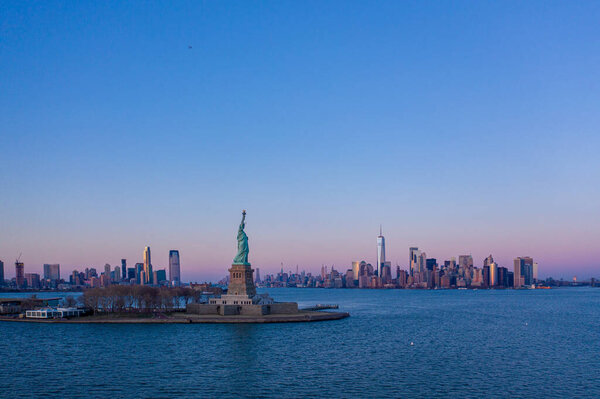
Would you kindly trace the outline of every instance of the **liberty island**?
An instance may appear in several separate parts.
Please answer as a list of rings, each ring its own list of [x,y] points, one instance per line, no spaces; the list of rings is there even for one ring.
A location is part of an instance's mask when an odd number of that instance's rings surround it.
[[[299,311],[297,302],[276,302],[267,294],[257,294],[254,279],[254,272],[248,260],[249,249],[248,242],[248,237],[245,231],[246,210],[242,214],[242,219],[239,226],[237,238],[238,244],[238,251],[229,270],[229,282],[227,294],[223,295],[219,298],[210,299],[208,304],[189,304],[186,309],[188,314],[192,314],[200,316],[213,316],[218,315],[225,318],[220,319],[210,318],[211,322],[267,322],[302,321],[315,321],[339,319],[349,316],[349,313],[331,312],[321,312]]]

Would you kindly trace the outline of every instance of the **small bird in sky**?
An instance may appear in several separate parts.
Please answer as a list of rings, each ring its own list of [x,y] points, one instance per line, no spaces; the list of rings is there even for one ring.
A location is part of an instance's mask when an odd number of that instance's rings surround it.
[[[192,49],[192,46],[190,45],[188,45],[188,49]]]

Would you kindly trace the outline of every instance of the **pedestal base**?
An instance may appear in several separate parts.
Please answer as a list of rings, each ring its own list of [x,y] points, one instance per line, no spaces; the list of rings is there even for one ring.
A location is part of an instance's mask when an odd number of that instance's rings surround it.
[[[251,298],[256,295],[256,290],[253,279],[253,270],[249,264],[232,264],[231,268],[229,269],[230,275],[228,290],[228,295],[241,296],[247,296]]]

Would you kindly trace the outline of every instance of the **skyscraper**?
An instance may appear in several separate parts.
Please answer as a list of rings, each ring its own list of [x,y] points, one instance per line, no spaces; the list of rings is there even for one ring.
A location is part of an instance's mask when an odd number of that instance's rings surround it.
[[[425,271],[426,267],[427,256],[425,252],[423,252],[419,251],[419,255],[417,259],[417,270],[419,273],[423,273]]]
[[[18,261],[16,262],[15,263],[15,270],[16,282],[17,288],[24,288],[25,283],[24,268],[24,263]]]
[[[508,270],[507,268],[498,266],[497,271],[497,286],[504,287],[509,287],[508,282]]]
[[[380,233],[378,237],[377,238],[377,276],[382,277],[383,273],[382,275],[383,266],[385,262],[385,239],[382,234],[382,229],[380,225]]]
[[[523,261],[522,274],[524,278],[524,281],[525,285],[530,285],[534,283],[533,272],[533,267],[534,263],[532,258],[530,257],[522,257]]]
[[[426,261],[426,269],[432,271],[437,265],[437,260],[434,258],[427,258]]]
[[[518,288],[524,285],[529,285],[534,284],[534,263],[532,257],[518,257],[514,259],[514,287]],[[537,269],[536,272],[537,275]]]
[[[36,273],[26,273],[25,272],[24,277],[27,283],[27,287],[30,288],[35,289],[39,289],[40,287],[40,275]]]
[[[167,281],[166,270],[162,269],[154,271],[154,275],[153,280],[156,285],[161,284],[161,282],[163,282]]]
[[[260,271],[259,268],[256,268],[256,272],[255,283],[261,283],[260,275]]]
[[[144,266],[144,284],[152,284],[153,274],[152,269],[151,258],[151,254],[150,247],[146,246],[144,250],[143,256]]]
[[[122,276],[122,280],[126,280],[127,278],[127,266],[126,259],[121,259],[121,264]]]
[[[180,258],[178,250],[170,250],[169,255],[169,279],[170,283],[174,286],[179,286],[181,281],[180,274]]]
[[[471,255],[460,255],[459,258],[459,268],[461,268],[468,269],[473,267],[473,259]]]
[[[484,260],[483,266],[490,266],[490,264],[494,262],[494,260],[491,254],[486,258]]]
[[[144,267],[143,263],[136,263],[135,266],[135,274],[136,284],[141,284],[144,282],[142,278],[143,271],[143,267]]]
[[[522,286],[521,279],[521,259],[519,258],[515,258],[513,263],[514,267],[513,276],[513,287],[515,288],[519,288]]]
[[[418,247],[410,247],[409,250],[409,266],[410,274],[413,275],[415,271],[418,260],[417,260],[420,255],[420,253],[418,249]]]
[[[47,280],[52,281],[56,281],[60,280],[60,265],[58,264],[44,264],[43,267],[44,279]]]
[[[4,269],[4,264],[1,260],[0,263],[0,286],[3,286],[5,282]]]
[[[494,287],[498,285],[498,266],[495,262],[491,262],[489,265],[489,285],[490,287]]]
[[[359,279],[360,269],[360,261],[354,261],[352,262],[353,280],[357,280]]]

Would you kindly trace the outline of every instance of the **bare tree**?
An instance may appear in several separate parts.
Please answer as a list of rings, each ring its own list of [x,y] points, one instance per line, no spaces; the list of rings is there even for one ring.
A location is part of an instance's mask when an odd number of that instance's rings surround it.
[[[64,306],[68,308],[75,307],[77,306],[77,301],[73,296],[69,295],[70,296],[65,297],[63,301]]]

